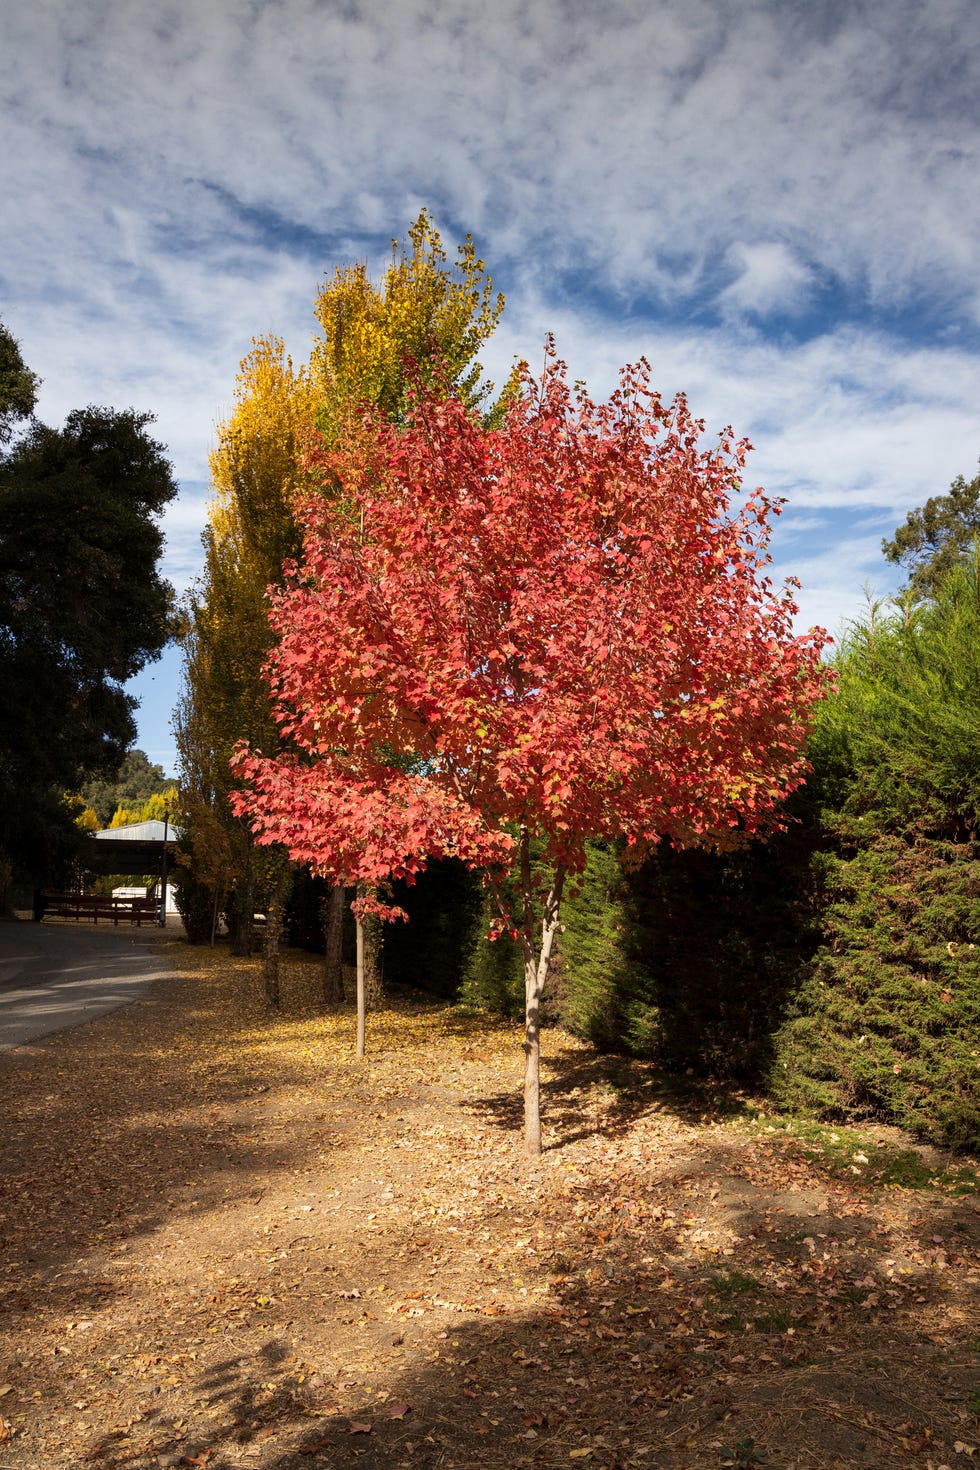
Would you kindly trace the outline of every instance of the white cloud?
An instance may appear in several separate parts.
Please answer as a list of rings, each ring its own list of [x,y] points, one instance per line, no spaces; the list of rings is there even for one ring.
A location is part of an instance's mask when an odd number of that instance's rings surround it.
[[[482,9],[405,0],[384,10],[272,0],[258,7],[177,0],[164,10],[52,0],[32,18],[12,17],[5,85],[15,104],[12,167],[22,196],[31,177],[38,223],[55,198],[69,229],[113,202],[127,201],[149,221],[183,229],[190,244],[206,244],[209,221],[199,182],[219,183],[229,198],[330,234],[399,227],[417,202],[434,202],[493,246],[521,245],[530,277],[578,260],[621,288],[671,298],[686,279],[690,291],[735,241],[775,240],[845,280],[866,283],[875,296],[967,281],[980,208],[975,191],[976,136],[967,102],[978,59],[971,0],[936,0],[927,10],[903,0],[882,11],[871,8],[748,3],[736,19],[721,5],[611,4],[600,13],[551,0]]]
[[[308,350],[316,279],[341,260],[367,256],[374,270],[421,206],[429,205],[448,239],[471,229],[509,301],[505,322],[487,357],[499,380],[514,353],[538,357],[545,332],[553,329],[574,373],[605,393],[622,363],[645,353],[664,392],[683,388],[714,430],[729,422],[758,445],[747,474],[793,504],[774,541],[779,569],[802,572],[813,618],[833,625],[880,567],[879,536],[977,460],[980,392],[977,291],[980,41],[973,0],[852,0],[747,0],[737,8],[711,0],[612,0],[600,9],[566,0],[503,0],[482,9],[462,0],[401,0],[383,7],[350,0],[126,0],[48,0],[0,11],[0,183],[9,218],[0,273],[0,312],[45,380],[40,411],[52,421],[88,400],[153,410],[185,490],[167,517],[167,573],[180,584],[194,572],[212,427],[230,406],[236,369],[254,333],[279,332],[298,358]],[[832,312],[807,342],[792,339],[802,310]]]
[[[719,295],[718,299],[724,313],[734,315],[745,313],[763,316],[775,313],[798,314],[807,306],[813,279],[813,272],[795,257],[792,251],[781,242],[765,242],[749,246],[740,242],[733,245],[728,252],[728,261],[739,274]]]

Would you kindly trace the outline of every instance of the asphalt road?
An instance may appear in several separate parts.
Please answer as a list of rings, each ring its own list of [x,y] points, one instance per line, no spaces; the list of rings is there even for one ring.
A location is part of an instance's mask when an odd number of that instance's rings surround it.
[[[140,931],[37,923],[23,921],[0,923],[0,1051],[88,1022],[146,994],[154,982],[170,974],[151,944],[137,938]]]

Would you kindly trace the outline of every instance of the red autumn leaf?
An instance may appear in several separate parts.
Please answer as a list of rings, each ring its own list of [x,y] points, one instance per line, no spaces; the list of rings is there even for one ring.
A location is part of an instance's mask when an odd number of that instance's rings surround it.
[[[391,1405],[387,1406],[387,1413],[390,1418],[395,1419],[402,1419],[410,1412],[412,1407],[410,1403]]]
[[[373,1430],[373,1424],[365,1422],[351,1421],[348,1432],[352,1435],[361,1434],[370,1434]]]

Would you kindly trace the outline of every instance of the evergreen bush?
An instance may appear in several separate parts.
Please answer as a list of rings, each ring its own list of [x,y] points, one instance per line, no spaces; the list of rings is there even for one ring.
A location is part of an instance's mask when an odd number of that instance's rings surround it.
[[[822,944],[775,1039],[768,1084],[780,1102],[820,1110],[832,1116],[875,1118],[899,1125],[939,1145],[980,1149],[980,880],[977,862],[980,808],[980,548],[948,574],[929,603],[905,605],[885,618],[874,605],[842,642],[838,655],[839,689],[820,713],[813,743],[814,790],[826,836],[815,870],[822,892]]]
[[[483,908],[481,878],[454,858],[432,862],[412,886],[402,882],[392,885],[392,902],[409,913],[409,923],[396,921],[385,925],[382,954],[384,984],[414,987],[443,999],[455,999],[462,983],[468,956],[475,944]]]
[[[876,1119],[896,1124],[938,1145],[980,1150],[980,935],[976,844],[924,837],[911,839],[886,833],[854,851],[824,854],[822,866],[828,901],[823,917],[824,941],[794,1001],[791,1015],[774,1038],[774,1056],[766,1078],[772,1095],[782,1105],[816,1111],[830,1117]]]
[[[807,829],[797,825],[768,843],[754,841],[735,851],[675,850],[664,842],[638,866],[625,865],[615,848],[593,846],[582,884],[567,906],[561,953],[564,996],[562,1019],[573,1031],[603,1048],[655,1059],[669,1069],[694,1071],[732,1079],[758,1079],[770,1061],[773,1031],[785,1011],[802,967],[815,945],[808,903],[810,841]]]

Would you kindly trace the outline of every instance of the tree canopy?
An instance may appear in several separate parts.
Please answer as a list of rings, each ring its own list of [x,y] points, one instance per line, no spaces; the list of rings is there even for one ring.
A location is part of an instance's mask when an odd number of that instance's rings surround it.
[[[38,379],[25,365],[17,342],[2,323],[0,323],[0,446],[8,444],[17,424],[30,417],[35,407]]]
[[[152,414],[91,407],[71,412],[61,430],[33,421],[0,460],[0,684],[5,692],[0,712],[0,848],[16,848],[40,811],[49,809],[51,790],[77,790],[91,774],[113,775],[135,735],[134,701],[122,685],[158,654],[172,634],[172,590],[157,569],[164,539],[157,519],[177,490],[163,447],[148,434]]]
[[[270,671],[280,729],[293,748],[273,758],[242,753],[239,811],[250,814],[261,842],[278,843],[337,882],[412,878],[431,857],[453,856],[484,869],[524,953],[527,1003],[527,1143],[540,1150],[537,1098],[538,1014],[566,875],[582,869],[585,838],[715,840],[769,826],[777,800],[801,779],[809,708],[821,691],[821,633],[791,634],[792,595],[775,591],[764,574],[769,504],[759,492],[731,510],[746,449],[727,431],[718,447],[701,448],[702,430],[682,398],[667,406],[649,386],[646,364],[627,370],[609,403],[600,405],[567,386],[564,365],[552,360],[540,384],[526,375],[499,428],[488,428],[463,400],[422,382],[402,425],[367,409],[342,439],[310,452],[309,465],[336,476],[340,491],[331,501],[314,494],[306,502],[304,558],[273,605]],[[499,877],[516,862],[520,877],[517,913],[506,904]],[[542,905],[531,870],[532,837],[551,876]]]
[[[165,776],[162,766],[150,761],[143,749],[135,748],[127,752],[116,775],[111,779],[97,777],[84,783],[79,794],[87,806],[94,811],[102,828],[109,826],[115,812],[121,807],[127,809],[139,808],[155,796],[163,796],[173,788],[174,782]]]
[[[881,546],[888,561],[902,566],[909,575],[908,589],[914,598],[935,597],[944,581],[955,566],[967,558],[971,545],[980,533],[980,473],[968,482],[961,474],[953,481],[947,495],[931,497],[922,507],[913,510],[891,540],[885,539]]]
[[[812,787],[823,835],[813,866],[819,900],[820,944],[776,1041],[776,1061],[770,1079],[778,1097],[795,1106],[887,1120],[942,1145],[975,1150],[980,1142],[977,1102],[977,1037],[980,1026],[980,951],[976,946],[978,913],[977,846],[980,810],[980,547],[975,547],[936,582],[933,597],[887,610],[873,604],[849,629],[836,650],[837,693],[820,708],[810,752],[815,769]]]
[[[850,790],[847,807],[854,815],[864,802],[880,822],[895,830],[910,826],[941,828],[953,819],[972,829],[980,822],[980,748],[976,739],[980,721],[980,544],[976,544],[937,581],[935,598],[917,606],[886,611],[872,603],[866,616],[850,625],[836,650],[837,686],[835,698],[824,707],[815,733],[820,764],[854,773],[855,784]]]
[[[206,568],[189,604],[183,630],[184,684],[176,721],[182,794],[188,819],[187,859],[209,886],[223,887],[237,943],[237,910],[250,922],[256,867],[249,830],[231,813],[229,759],[238,740],[273,755],[279,744],[262,670],[274,636],[268,622],[267,589],[281,584],[283,562],[299,555],[303,538],[295,504],[312,485],[302,459],[306,436],[316,430],[329,443],[363,402],[374,404],[385,418],[396,422],[404,413],[407,371],[431,377],[437,364],[454,390],[492,414],[492,384],[484,382],[476,354],[497,323],[503,304],[469,238],[450,265],[432,220],[424,211],[410,228],[406,245],[393,242],[391,259],[379,284],[373,283],[363,262],[337,267],[318,291],[313,308],[320,327],[308,361],[295,366],[278,337],[258,337],[240,367],[233,412],[220,426],[210,465],[214,494],[204,538]],[[314,484],[322,496],[334,494],[332,477],[318,471]]]

